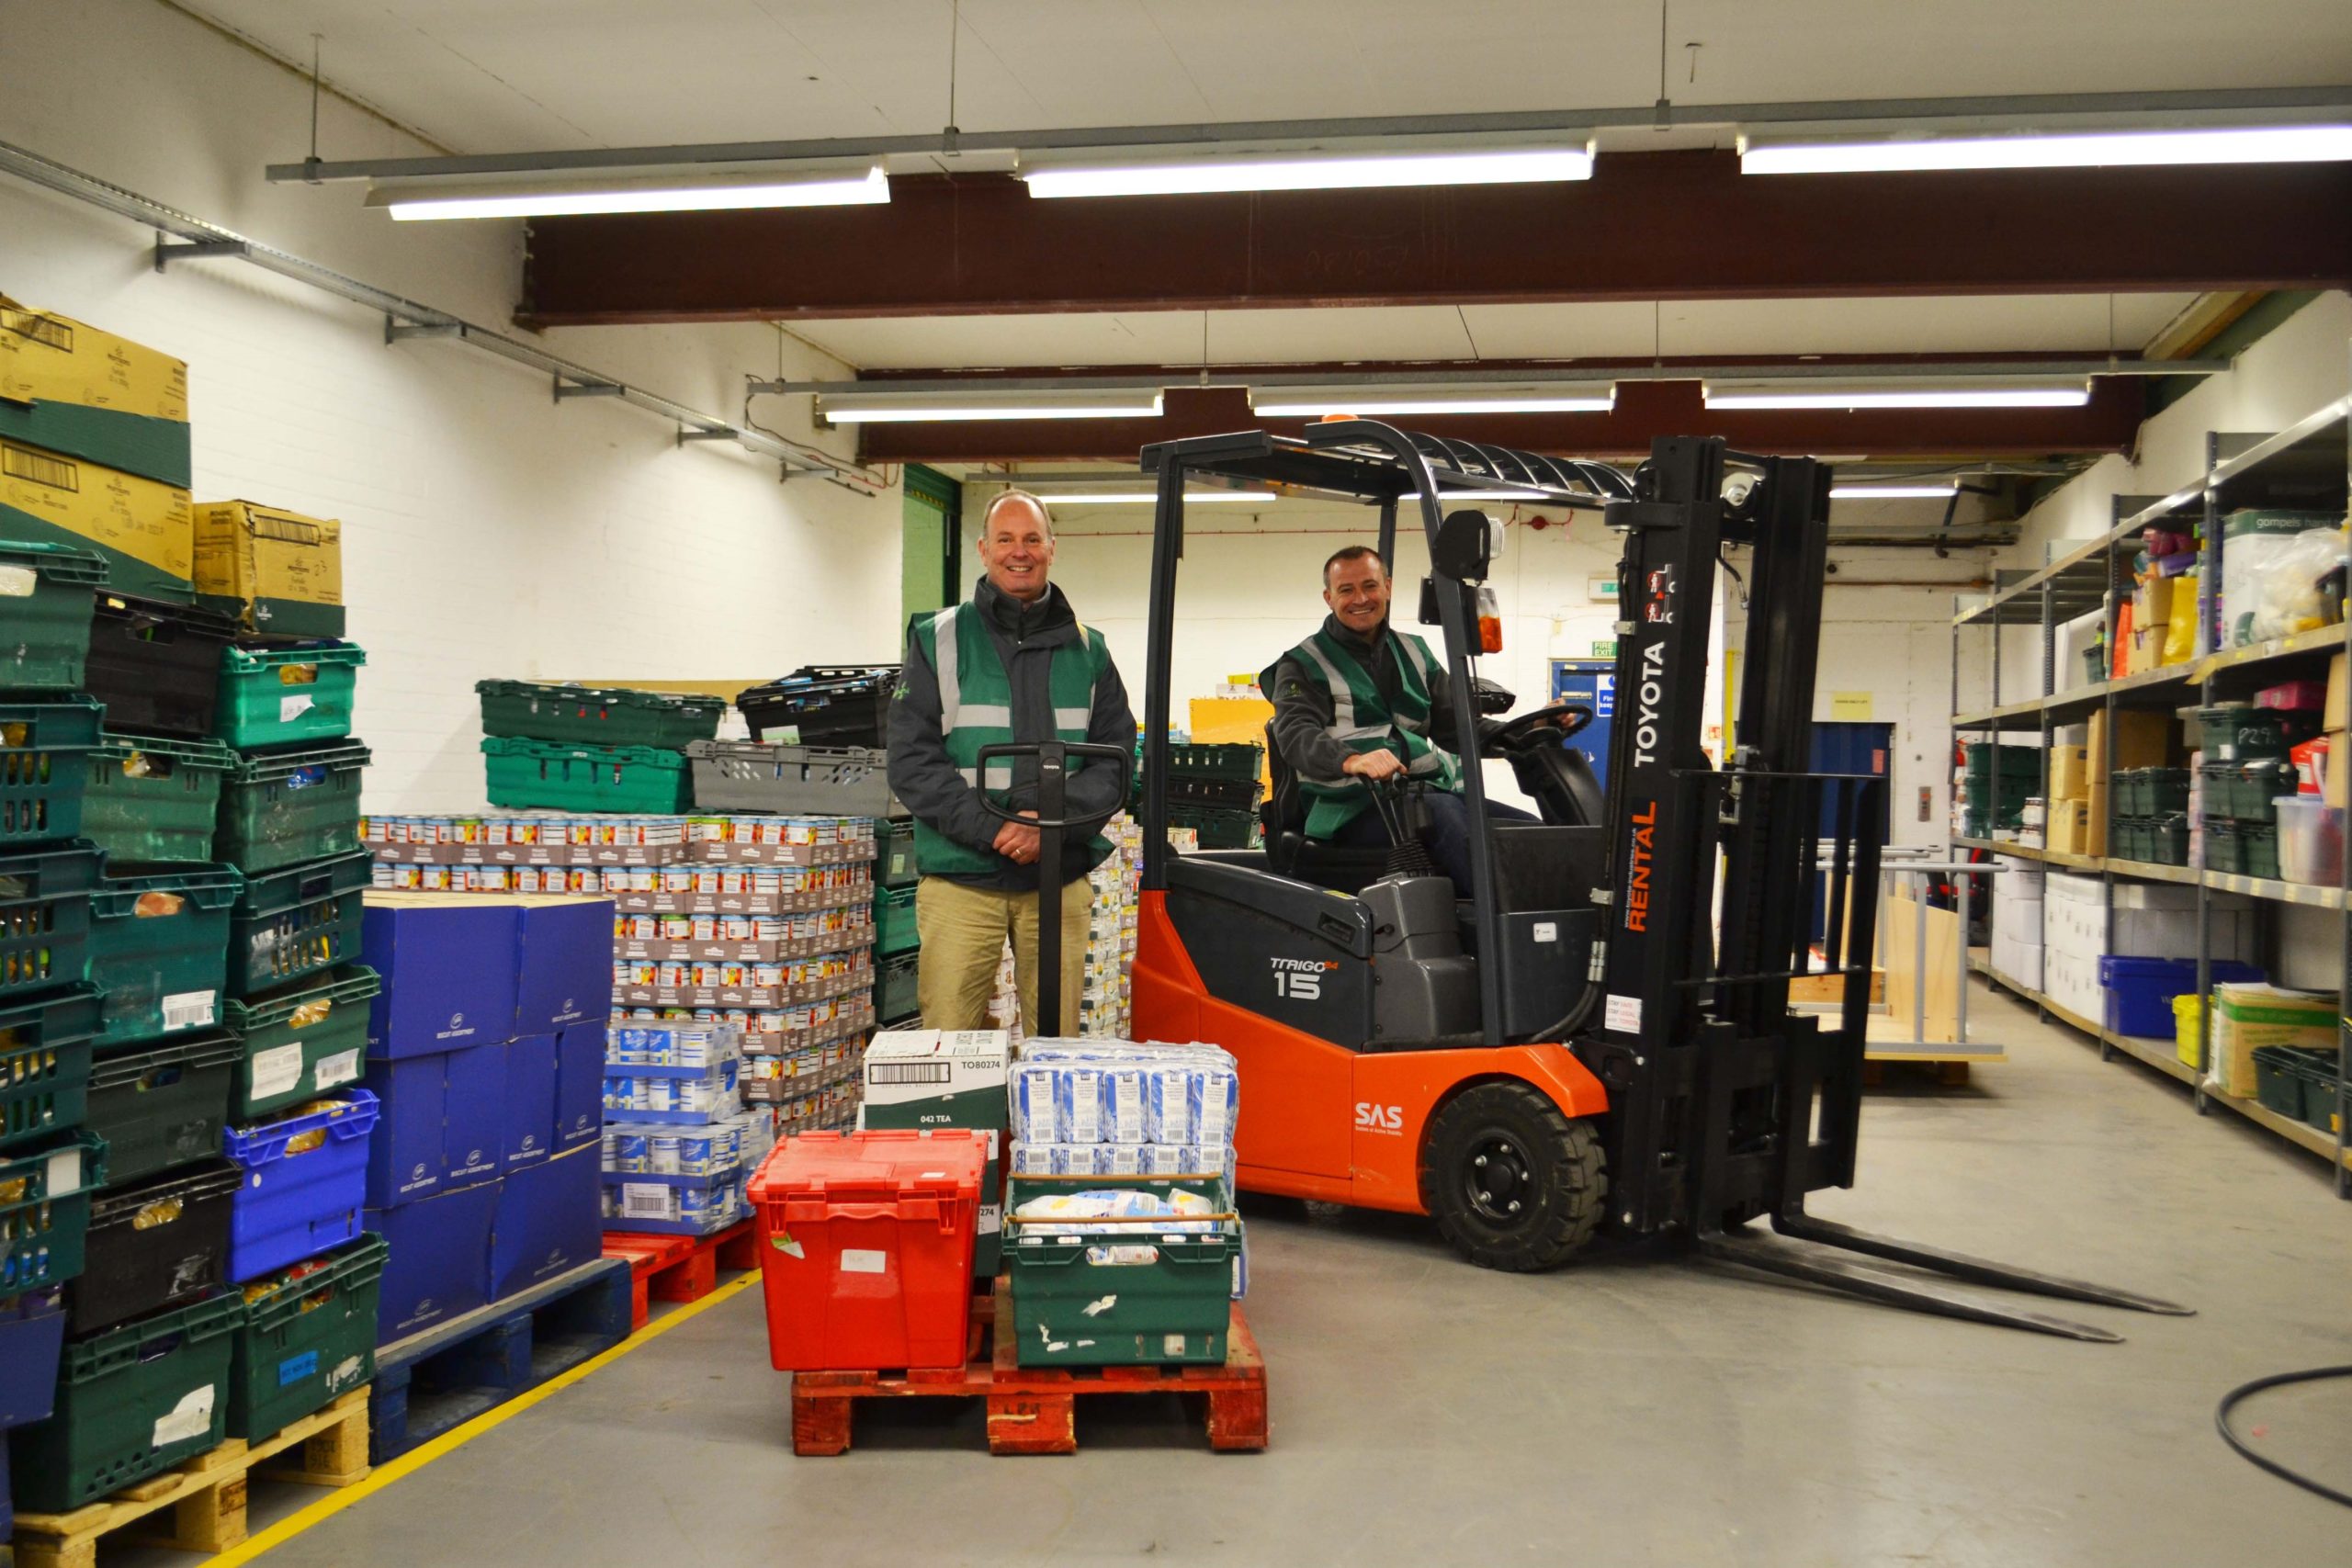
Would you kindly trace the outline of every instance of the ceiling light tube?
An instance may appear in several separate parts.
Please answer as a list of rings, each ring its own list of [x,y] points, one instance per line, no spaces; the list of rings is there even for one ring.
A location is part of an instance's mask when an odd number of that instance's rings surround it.
[[[1747,410],[1752,411],[2035,408],[2082,407],[2089,401],[2089,381],[1966,385],[1959,383],[1883,381],[1837,385],[1793,380],[1743,383],[1702,382],[1702,405],[1711,410]]]
[[[572,180],[466,182],[429,179],[381,182],[372,186],[365,205],[386,209],[394,220],[402,221],[886,204],[890,189],[881,163],[797,170],[777,169],[701,176],[684,169],[638,177]]]
[[[1829,492],[1831,500],[1950,499],[1958,488],[1955,481],[1939,486],[1921,485],[1857,483],[1849,485],[1833,485]]]
[[[1235,155],[1184,160],[1155,159],[1064,164],[1042,164],[1017,171],[1034,197],[1046,198],[1410,186],[1461,186],[1578,181],[1591,177],[1592,143],[1546,147],[1293,155]]]
[[[1253,411],[1269,417],[1299,417],[1558,412],[1606,412],[1614,409],[1614,384],[1499,385],[1470,383],[1453,384],[1392,385],[1272,386],[1252,393]]]
[[[853,394],[819,398],[816,410],[822,419],[835,424],[868,423],[1057,420],[1070,419],[1155,418],[1161,413],[1163,395],[1159,389],[1138,389],[1085,395],[1026,391],[992,395],[982,392],[961,393]]]
[[[1894,140],[1838,139],[1801,141],[1739,138],[1742,174],[1801,174],[2352,161],[2352,123],[2108,130],[2075,133],[1910,137]]]

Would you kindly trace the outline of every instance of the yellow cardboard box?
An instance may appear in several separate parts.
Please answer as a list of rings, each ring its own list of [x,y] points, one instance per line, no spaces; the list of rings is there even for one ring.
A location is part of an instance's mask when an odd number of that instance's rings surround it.
[[[2052,745],[2049,751],[2047,796],[2052,799],[2088,801],[2090,782],[2087,771],[2087,747],[2077,745]]]
[[[182,423],[188,421],[187,367],[185,363],[129,340],[52,312],[33,310],[0,295],[0,397],[22,402],[52,400]]]
[[[2053,852],[2075,854],[2088,854],[2097,852],[2089,847],[2089,801],[2077,799],[2051,801],[2046,804],[2045,840],[2048,848]]]
[[[110,590],[133,595],[187,599],[191,586],[194,517],[187,491],[14,441],[0,439],[0,535],[94,547],[108,559]]]
[[[2211,1059],[2224,1092],[2237,1098],[2253,1098],[2256,1092],[2256,1075],[2251,1055],[2256,1048],[2267,1045],[2286,1045],[2331,1050],[2337,1043],[2336,996],[2290,991],[2267,985],[2240,983],[2216,986]]]
[[[2328,806],[2341,807],[2352,800],[2352,734],[2342,728],[2335,728],[2326,733],[2327,750],[2323,761],[2324,779],[2324,803]]]
[[[316,519],[244,501],[201,504],[195,510],[194,577],[198,597],[235,615],[250,630],[301,637],[341,637],[345,629],[339,521]]]
[[[2322,728],[2328,732],[2352,728],[2352,680],[2347,679],[2346,655],[2339,652],[2330,660]]]

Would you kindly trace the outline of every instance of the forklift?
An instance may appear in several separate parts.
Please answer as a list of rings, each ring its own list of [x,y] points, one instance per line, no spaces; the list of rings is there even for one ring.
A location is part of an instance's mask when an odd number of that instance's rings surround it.
[[[1242,1190],[1426,1215],[1471,1263],[1528,1272],[1566,1263],[1600,1232],[1679,1237],[1705,1257],[1907,1309],[2093,1341],[2120,1339],[2107,1329],[1946,1290],[1932,1275],[2098,1304],[2181,1314],[2173,1303],[1863,1233],[1806,1213],[1807,1193],[1854,1182],[1885,781],[1806,772],[1827,536],[1829,469],[1815,459],[1742,456],[1716,438],[1661,438],[1634,472],[1334,418],[1293,437],[1256,430],[1155,444],[1140,454],[1156,484],[1140,803],[1144,861],[1132,1006],[1137,1038],[1213,1041],[1234,1055],[1243,1081],[1237,1174]],[[1265,807],[1263,848],[1172,853],[1168,841],[1171,658],[1189,484],[1280,486],[1377,508],[1377,550],[1393,573],[1399,505],[1415,505],[1430,554],[1420,619],[1440,628],[1456,734],[1432,739],[1459,755],[1474,852],[1466,898],[1421,860],[1310,840],[1280,786]],[[1482,510],[1449,504],[1447,491],[1497,491],[1598,517],[1621,536],[1616,728],[1604,793],[1567,739],[1590,711],[1560,704],[1506,720],[1512,694],[1476,676],[1476,590],[1492,573],[1501,531]],[[1713,588],[1722,551],[1738,544],[1753,552],[1735,752],[1718,768],[1701,746]],[[1505,761],[1542,810],[1538,823],[1489,819],[1478,759]],[[1833,1018],[1792,1010],[1791,981],[1825,973],[1843,978]],[[1409,787],[1380,804],[1384,819],[1410,819]],[[1811,957],[1816,886],[1824,901],[1820,964]]]

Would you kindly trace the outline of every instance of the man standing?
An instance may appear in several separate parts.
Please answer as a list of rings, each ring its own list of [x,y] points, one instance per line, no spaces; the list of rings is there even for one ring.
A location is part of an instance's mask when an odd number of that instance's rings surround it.
[[[1040,829],[989,812],[982,795],[1026,818],[1038,816],[1035,759],[992,760],[983,779],[978,755],[986,745],[1060,740],[1133,749],[1136,730],[1125,689],[1101,633],[1080,623],[1048,574],[1057,551],[1051,519],[1040,498],[1010,489],[989,502],[978,547],[984,572],[970,601],[911,619],[901,682],[890,707],[887,740],[890,786],[914,818],[918,868],[919,993],[924,1027],[948,1030],[984,1028],[1005,939],[1012,938],[1023,1025],[1029,1035],[1076,1035],[1091,901],[1083,881],[1112,848],[1100,835],[1066,853],[1061,914],[1061,1019],[1039,1021],[1037,972]],[[1073,758],[1067,782],[1065,818],[1104,820],[1122,807],[1121,768]]]
[[[1391,575],[1376,550],[1359,545],[1340,548],[1325,562],[1323,598],[1330,613],[1319,629],[1277,661],[1266,690],[1274,704],[1273,739],[1307,804],[1305,831],[1309,837],[1342,845],[1385,847],[1390,837],[1371,802],[1367,784],[1406,774],[1426,782],[1430,825],[1424,839],[1431,859],[1466,897],[1471,886],[1469,821],[1461,789],[1461,761],[1448,748],[1458,735],[1446,665],[1419,637],[1390,626]],[[1488,800],[1487,815],[1498,819],[1536,820],[1523,810]]]

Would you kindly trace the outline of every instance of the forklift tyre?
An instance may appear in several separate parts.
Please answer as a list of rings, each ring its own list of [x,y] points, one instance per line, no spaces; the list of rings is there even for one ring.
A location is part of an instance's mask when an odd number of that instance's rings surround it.
[[[1494,1081],[1473,1086],[1444,1104],[1430,1122],[1419,1180],[1421,1198],[1448,1242],[1475,1265],[1509,1271],[1533,1272],[1559,1267],[1589,1241],[1604,1216],[1607,1190],[1604,1156],[1597,1131],[1588,1121],[1571,1121],[1546,1096],[1522,1081]]]

